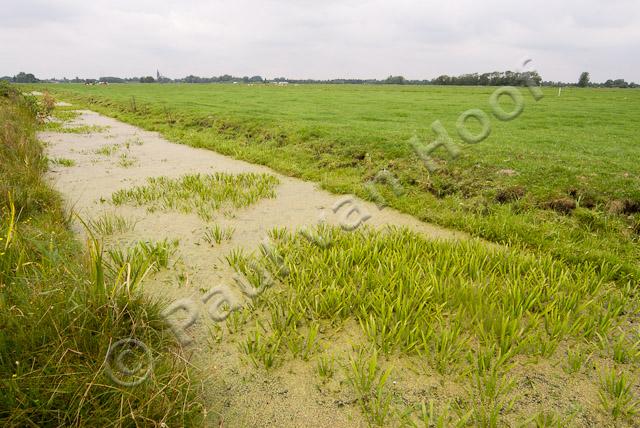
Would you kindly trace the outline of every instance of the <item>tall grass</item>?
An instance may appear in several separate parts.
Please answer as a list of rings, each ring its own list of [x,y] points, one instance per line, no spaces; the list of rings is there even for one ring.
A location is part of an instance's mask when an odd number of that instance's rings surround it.
[[[156,425],[183,426],[198,423],[202,407],[195,401],[195,390],[188,371],[171,337],[164,331],[158,303],[152,302],[128,285],[130,278],[122,276],[119,287],[105,270],[102,251],[94,243],[84,252],[68,228],[69,216],[64,213],[58,196],[42,178],[48,164],[33,131],[34,113],[25,100],[12,88],[0,87],[0,169],[2,178],[0,192],[0,423],[6,426],[148,426]],[[121,338],[135,338],[145,343],[151,351],[154,370],[146,381],[135,387],[127,387],[114,383],[105,373],[105,358],[110,345]]]

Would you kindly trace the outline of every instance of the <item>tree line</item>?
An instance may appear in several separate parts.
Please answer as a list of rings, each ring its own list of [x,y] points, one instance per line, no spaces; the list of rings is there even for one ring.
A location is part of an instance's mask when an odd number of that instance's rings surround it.
[[[579,87],[595,87],[618,88],[635,88],[640,86],[634,82],[629,83],[622,79],[609,79],[602,83],[594,83],[590,81],[590,76],[589,72],[584,71],[586,72],[582,72],[578,80],[577,85]]]
[[[503,72],[495,71],[480,74],[476,73],[466,74],[455,76],[442,75],[431,81],[431,84],[442,85],[482,86],[524,86],[528,81],[532,81],[537,85],[541,85],[542,79],[537,71],[523,72],[505,71]]]
[[[158,72],[156,77],[148,76],[124,78],[111,76],[105,76],[98,79],[82,79],[78,77],[71,79],[66,78],[41,80],[35,77],[34,74],[21,72],[12,77],[8,76],[0,77],[1,80],[17,83],[35,83],[40,82],[63,83],[95,83],[99,82],[114,83],[238,83],[253,84],[280,83],[284,82],[296,84],[384,84],[407,85],[449,85],[472,86],[522,86],[532,80],[536,85],[547,86],[567,86],[621,88],[636,88],[640,86],[633,82],[627,82],[623,79],[610,79],[601,83],[590,82],[589,72],[583,72],[576,83],[570,83],[558,81],[544,81],[537,71],[520,72],[508,71],[492,71],[494,72],[464,74],[456,76],[442,75],[434,79],[410,80],[400,75],[394,76],[389,76],[385,79],[328,79],[324,80],[312,79],[290,79],[283,77],[278,77],[271,79],[266,79],[259,75],[238,77],[227,74],[209,77],[204,77],[189,75],[183,78],[173,79],[165,77]]]

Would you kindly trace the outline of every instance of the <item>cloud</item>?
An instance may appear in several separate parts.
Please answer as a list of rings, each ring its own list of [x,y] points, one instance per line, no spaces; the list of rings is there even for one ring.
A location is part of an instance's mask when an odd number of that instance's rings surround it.
[[[531,56],[545,79],[574,81],[582,70],[590,71],[594,80],[622,77],[640,82],[640,61],[635,54],[640,46],[640,2],[628,0],[609,1],[585,0],[522,2],[517,3],[500,0],[442,2],[413,0],[380,1],[238,0],[232,2],[196,0],[176,1],[126,0],[61,1],[25,0],[0,11],[0,40],[4,41],[0,56],[0,74],[14,74],[20,71],[32,72],[41,77],[65,76],[152,75],[158,67],[167,76],[180,77],[191,73],[206,76],[224,74],[323,78],[342,77],[385,77],[390,74],[402,74],[410,78],[433,78],[440,74],[458,74],[468,72],[513,69],[522,56]]]

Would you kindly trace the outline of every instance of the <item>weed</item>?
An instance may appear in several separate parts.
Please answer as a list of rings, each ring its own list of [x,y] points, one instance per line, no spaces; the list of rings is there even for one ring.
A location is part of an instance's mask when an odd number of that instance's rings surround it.
[[[54,165],[59,165],[67,167],[72,167],[76,165],[76,163],[74,160],[66,158],[59,157],[57,158],[49,159],[50,163]]]
[[[248,257],[245,253],[241,248],[235,248],[230,251],[225,257],[226,260],[229,265],[236,270],[240,270],[244,268],[248,261]]]
[[[281,241],[286,239],[289,235],[289,233],[286,228],[282,227],[276,227],[268,231],[268,237],[272,240],[277,241]]]
[[[261,366],[267,369],[273,368],[276,362],[276,357],[280,347],[281,341],[280,337],[271,336],[267,336],[263,334],[264,328],[256,326],[253,333],[241,344],[241,349],[249,358],[256,368]]]
[[[231,240],[232,237],[235,230],[233,227],[225,228],[216,224],[206,228],[203,235],[203,239],[212,246],[215,244],[219,244],[225,240]]]
[[[480,370],[473,375],[475,387],[472,396],[474,403],[473,411],[471,417],[476,426],[487,427],[497,427],[503,414],[508,413],[514,405],[516,398],[509,395],[515,386],[513,381],[508,379],[503,373],[496,368]]]
[[[240,333],[248,321],[251,316],[251,312],[248,308],[243,308],[230,313],[226,320],[226,325],[228,330],[230,334]]]
[[[132,156],[128,153],[126,152],[121,154],[118,161],[118,165],[123,168],[128,168],[136,165],[138,161],[135,157]]]
[[[567,352],[567,365],[564,369],[566,373],[571,374],[579,372],[586,363],[590,360],[591,356],[582,350],[578,349],[569,349]]]
[[[219,345],[222,341],[224,337],[224,333],[222,327],[218,323],[214,323],[207,326],[208,332],[208,341],[211,346]]]
[[[461,325],[456,325],[450,326],[440,325],[432,340],[432,344],[430,356],[434,359],[435,368],[441,373],[449,373],[453,368],[452,366],[458,361],[463,354],[465,344],[465,340],[461,336]],[[424,347],[428,346],[425,342]]]
[[[187,175],[174,180],[166,177],[149,178],[147,186],[139,186],[132,189],[125,189],[115,192],[112,196],[113,204],[120,205],[126,203],[131,203],[137,206],[147,205],[151,209],[172,209],[187,213],[195,211],[200,217],[206,220],[210,220],[214,212],[226,205],[238,208],[250,205],[265,197],[270,198],[275,197],[275,187],[279,180],[272,175],[251,173],[234,175],[222,173],[217,173],[210,175]]]
[[[419,409],[419,420],[424,428],[445,428],[452,427],[461,428],[467,426],[467,421],[471,416],[470,412],[461,416],[457,416],[451,413],[451,404],[448,404],[443,410],[438,410],[434,400],[430,400],[427,407],[425,402],[421,402]]]
[[[611,346],[613,354],[613,359],[616,363],[623,364],[627,364],[636,361],[640,356],[640,339],[634,343],[624,332],[621,332],[618,337]]]
[[[106,144],[95,150],[95,154],[103,155],[106,156],[110,156],[117,152],[120,148],[120,144]]]
[[[310,356],[317,350],[317,343],[316,341],[319,327],[317,323],[312,324],[309,328],[307,337],[299,333],[295,328],[287,328],[291,325],[295,325],[297,323],[285,319],[283,323],[272,315],[272,328],[277,335],[283,337],[287,347],[294,357],[301,357],[304,361],[308,361]]]
[[[335,358],[332,356],[325,353],[318,356],[317,361],[317,371],[320,377],[327,379],[332,378],[335,372]]]
[[[89,134],[106,132],[109,128],[105,126],[92,125],[67,126],[64,122],[52,121],[48,121],[39,126],[40,128],[45,131],[61,133],[84,134]]]
[[[77,118],[81,114],[77,111],[66,108],[60,107],[56,107],[52,113],[52,117],[53,117],[59,121],[64,123],[69,122]]]
[[[53,96],[47,91],[45,91],[42,97],[41,102],[41,114],[43,119],[51,115],[55,107],[56,102]]]
[[[135,228],[136,222],[133,220],[114,213],[105,213],[96,219],[89,220],[86,224],[94,234],[104,237],[124,233],[131,231]]]
[[[534,417],[530,418],[525,425],[531,425],[537,428],[563,428],[572,425],[572,422],[576,415],[563,416],[552,410],[544,410],[537,413]]]
[[[637,414],[640,402],[633,397],[632,389],[632,385],[624,372],[617,372],[615,369],[611,368],[602,375],[601,382],[601,388],[599,395],[601,403],[606,412],[612,415],[614,419],[625,418],[630,418]]]
[[[132,145],[138,146],[142,146],[144,144],[144,140],[137,136],[133,136],[135,137],[128,138],[125,142],[127,149]]]
[[[119,248],[115,248],[107,251],[108,258],[106,261],[107,272],[109,276],[117,281],[126,278],[128,287],[135,289],[148,273],[153,271],[157,271],[168,267],[169,259],[176,250],[178,245],[177,241],[171,241],[165,240],[153,243],[141,241],[125,250]],[[96,251],[101,251],[98,247]]]
[[[350,383],[356,394],[357,400],[362,410],[370,424],[380,426],[384,425],[385,421],[389,417],[392,396],[385,386],[391,372],[390,368],[383,372],[379,369],[377,353],[374,350],[368,358],[364,351],[360,350],[355,356],[351,357],[346,375]]]

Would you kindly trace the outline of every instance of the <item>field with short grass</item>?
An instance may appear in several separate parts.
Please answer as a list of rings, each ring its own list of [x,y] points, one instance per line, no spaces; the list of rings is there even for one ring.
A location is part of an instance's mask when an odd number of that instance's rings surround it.
[[[183,85],[132,84],[104,86],[62,85],[49,88],[68,100],[85,103],[88,107],[151,130],[157,130],[172,140],[263,164],[289,175],[319,182],[327,189],[376,199],[366,185],[384,168],[400,181],[404,191],[399,197],[385,184],[376,186],[389,205],[426,221],[466,231],[488,240],[536,249],[572,263],[589,261],[618,271],[618,278],[640,278],[638,241],[640,237],[640,151],[639,136],[640,91],[632,90],[565,88],[559,97],[556,88],[544,89],[544,97],[536,102],[526,88],[521,88],[525,102],[523,114],[509,122],[498,121],[490,112],[489,97],[496,88],[482,87],[311,85],[279,87],[268,85]],[[408,142],[415,135],[426,144],[436,139],[430,124],[439,119],[461,150],[461,155],[453,161],[443,147],[433,153],[440,170],[431,173]],[[491,135],[485,140],[474,145],[464,143],[457,135],[455,124],[460,113],[473,108],[483,109],[491,118]],[[476,132],[481,128],[470,119],[469,129]],[[507,111],[511,110],[507,97],[502,104]]]

